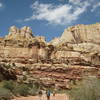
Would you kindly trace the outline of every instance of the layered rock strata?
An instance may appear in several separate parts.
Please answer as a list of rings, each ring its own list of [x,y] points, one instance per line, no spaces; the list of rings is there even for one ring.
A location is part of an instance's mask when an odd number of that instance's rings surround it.
[[[57,59],[59,63],[59,59],[60,61],[60,62],[64,63],[65,62],[72,64],[76,64],[93,65],[93,64],[99,66],[100,64],[100,23],[96,23],[98,24],[88,25],[78,25],[70,27],[66,29],[65,30],[61,36],[62,37],[56,38],[50,42],[50,43],[56,47],[56,49],[52,54],[51,58],[53,59]]]
[[[29,63],[34,63],[39,62],[37,61],[41,58],[42,59],[46,59],[47,57],[47,53],[49,49],[46,44],[45,42],[45,38],[41,36],[35,37],[33,36],[32,31],[30,27],[26,27],[26,26],[20,29],[16,28],[18,27],[12,26],[9,30],[9,34],[3,38],[0,39],[0,60],[1,62],[5,60],[5,61],[9,62],[10,61],[16,63],[20,62],[21,64],[21,62],[25,63],[25,61],[28,62],[29,60]]]
[[[32,31],[33,30],[29,27],[25,26],[20,29],[14,26],[10,27],[8,35],[2,38],[0,38],[0,61],[9,62],[19,63],[28,64],[26,63],[32,64],[40,62],[43,63],[62,63],[74,65],[78,64],[79,65],[86,65],[99,66],[100,64],[100,25],[98,22],[97,24],[89,25],[78,25],[70,27],[66,29],[65,30],[61,36],[61,37],[55,39],[48,43],[46,43],[45,38],[41,36],[33,36]]]
[[[19,81],[22,76],[24,77],[23,72],[27,72],[26,69],[28,69],[27,80],[26,81],[28,82],[36,79],[37,82],[38,78],[44,86],[58,84],[59,87],[64,88],[69,88],[67,82],[71,81],[69,80],[74,80],[81,79],[83,74],[86,70],[84,70],[84,67],[89,69],[88,72],[92,66],[93,69],[94,67],[95,72],[99,71],[96,67],[100,68],[100,23],[96,23],[98,24],[88,25],[78,25],[67,28],[59,38],[55,38],[55,39],[48,43],[45,41],[45,37],[39,36],[34,36],[30,27],[25,26],[20,29],[14,26],[12,26],[9,30],[9,34],[4,37],[0,38],[0,64],[4,64],[14,66],[13,72],[14,70],[15,72]],[[71,68],[73,65],[75,69]],[[79,68],[75,67],[79,65]],[[26,70],[20,70],[24,68]],[[7,73],[9,74],[8,70]]]

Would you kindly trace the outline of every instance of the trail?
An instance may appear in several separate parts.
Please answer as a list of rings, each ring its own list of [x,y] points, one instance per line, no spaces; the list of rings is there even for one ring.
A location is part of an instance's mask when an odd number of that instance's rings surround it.
[[[55,97],[51,95],[51,99],[49,100],[69,100],[68,96],[65,94],[56,94],[56,96]],[[39,100],[41,99],[37,96],[30,96],[28,97],[18,97],[17,99],[17,97],[14,99],[12,100]],[[41,100],[47,100],[46,95],[43,95]]]

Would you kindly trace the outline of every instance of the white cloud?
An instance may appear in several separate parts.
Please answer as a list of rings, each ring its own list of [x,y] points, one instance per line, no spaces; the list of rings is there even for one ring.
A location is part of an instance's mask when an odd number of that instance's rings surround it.
[[[74,6],[70,4],[57,5],[49,4],[44,4],[37,2],[35,2],[35,4],[34,2],[32,6],[31,4],[31,7],[33,11],[33,13],[31,17],[25,19],[24,21],[37,20],[44,20],[49,22],[47,23],[54,24],[61,24],[59,25],[64,24],[62,25],[67,24],[68,24],[78,19],[81,14],[84,13],[89,5],[89,4],[88,2],[84,2],[84,6],[76,6],[72,7]],[[79,1],[81,0],[76,0]],[[70,0],[72,1],[74,0]]]
[[[69,3],[76,5],[80,5],[82,2],[81,1],[83,0],[69,0]]]
[[[76,21],[80,18],[80,15],[84,14],[84,12],[88,11],[86,10],[91,10],[91,12],[96,11],[94,10],[100,6],[100,2],[97,0],[94,1],[94,0],[69,0],[69,2],[65,4],[53,5],[55,4],[49,3],[41,3],[37,1],[32,4],[31,6],[32,12],[33,10],[32,16],[30,16],[24,19],[24,23],[25,22],[35,20],[41,20],[46,21],[50,24],[62,25],[66,25],[71,24]],[[17,20],[17,22],[22,22],[23,20]],[[86,8],[90,7],[89,8],[89,9]]]
[[[94,5],[93,6],[91,10],[91,12],[94,12],[99,6],[100,8],[100,2]]]
[[[3,6],[2,2],[1,4],[0,2],[0,8],[4,7]]]

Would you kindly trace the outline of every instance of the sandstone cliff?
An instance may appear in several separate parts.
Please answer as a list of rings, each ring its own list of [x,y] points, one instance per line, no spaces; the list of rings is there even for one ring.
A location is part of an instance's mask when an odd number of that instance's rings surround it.
[[[88,64],[92,65],[90,64],[100,65],[100,23],[96,23],[98,24],[88,25],[78,25],[70,27],[66,29],[65,30],[61,36],[62,37],[56,38],[50,42],[52,45],[56,46],[56,50],[52,53],[52,59],[57,59],[61,62],[63,63],[64,62],[68,63],[68,62],[72,64]]]
[[[35,37],[34,35],[33,37],[32,31],[30,27],[27,27],[25,26],[20,29],[16,28],[18,27],[13,26],[11,28],[10,26],[9,33],[9,34],[5,36],[6,37],[0,39],[0,62],[4,61],[8,62],[21,63],[34,63],[38,62],[39,59],[42,58],[40,59],[45,59],[47,58],[47,54],[48,50],[45,40],[45,38],[41,36]]]
[[[61,37],[55,39],[48,43],[45,41],[45,37],[39,36],[34,36],[30,27],[25,26],[20,29],[14,26],[10,27],[8,35],[4,37],[0,38],[0,71],[3,76],[4,74],[4,78],[8,79],[12,79],[16,80],[16,78],[18,82],[22,81],[26,83],[27,83],[31,81],[41,82],[42,85],[46,87],[49,86],[54,86],[55,84],[60,88],[70,89],[69,85],[69,81],[70,82],[74,80],[78,80],[82,79],[82,75],[88,74],[96,74],[100,72],[100,23],[96,23],[98,24],[88,25],[79,25],[71,27],[65,30],[61,36]],[[23,78],[26,77],[26,80]]]
[[[70,27],[64,30],[64,31],[61,36],[62,37],[56,38],[50,42],[54,45],[62,44],[66,42],[69,43],[77,43],[75,44],[79,43],[88,42],[100,44],[100,23],[95,23],[97,24],[87,25],[83,25],[83,24]]]
[[[100,23],[96,23],[98,24],[86,25],[78,25],[67,28],[59,38],[56,38],[49,43],[46,43],[45,38],[41,36],[34,36],[32,33],[32,29],[29,27],[25,26],[20,29],[14,26],[10,27],[9,32],[9,34],[2,38],[0,38],[0,62],[11,62],[23,64],[45,63],[53,63],[60,64],[64,63],[67,65],[84,65],[95,66],[99,66],[100,64]]]

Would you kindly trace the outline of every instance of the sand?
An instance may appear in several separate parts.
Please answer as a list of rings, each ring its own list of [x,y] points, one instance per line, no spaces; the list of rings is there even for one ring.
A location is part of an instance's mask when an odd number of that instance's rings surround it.
[[[51,99],[49,100],[69,100],[67,95],[65,94],[56,94],[56,96],[55,97],[51,95]],[[30,96],[28,97],[17,97],[19,98],[15,97],[16,98],[12,100],[40,100],[40,98],[37,96]],[[41,100],[47,100],[46,95],[43,95],[41,99]]]

